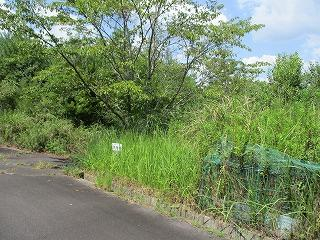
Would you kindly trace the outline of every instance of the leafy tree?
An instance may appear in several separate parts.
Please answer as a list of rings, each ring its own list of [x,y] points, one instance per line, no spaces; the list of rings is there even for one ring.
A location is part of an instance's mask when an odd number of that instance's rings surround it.
[[[219,59],[210,59],[206,62],[205,69],[202,70],[202,76],[208,86],[217,85],[223,89],[225,94],[232,94],[235,92],[243,91],[247,82],[250,82],[255,80],[259,74],[260,74],[264,71],[261,67],[267,65],[264,63],[246,64],[241,61],[234,59],[230,57]]]
[[[320,101],[320,64],[316,62],[317,63],[311,63],[308,69],[304,72],[303,77],[303,89],[302,93],[303,101],[305,102],[309,102],[311,101],[318,106],[319,106]]]
[[[272,71],[271,82],[276,86],[277,92],[287,100],[292,97],[293,97],[296,92],[302,87],[302,70],[303,64],[302,60],[297,53],[290,55],[279,55],[276,61],[276,63]]]
[[[56,51],[74,73],[78,83],[89,96],[99,101],[110,114],[110,118],[118,119],[126,127],[131,126],[143,119],[148,119],[158,115],[161,122],[163,117],[170,118],[171,114],[191,100],[196,90],[195,80],[193,74],[210,59],[223,59],[222,53],[227,51],[231,57],[234,47],[247,48],[241,40],[247,33],[258,29],[262,26],[250,24],[250,20],[233,19],[226,22],[218,21],[222,6],[214,2],[209,2],[207,6],[199,5],[195,1],[185,0],[124,0],[120,1],[110,0],[71,0],[63,2],[54,2],[49,4],[42,0],[11,0],[6,5],[7,10],[0,10],[0,26],[13,34],[17,32],[34,39],[38,39]],[[65,26],[69,31],[69,38],[60,38],[54,31],[57,26]],[[175,56],[181,56],[179,62]]]
[[[46,50],[38,40],[24,39],[17,35],[4,35],[0,37],[0,108],[3,109],[10,108],[12,109],[17,107],[17,100],[21,95],[24,87],[28,86],[32,80],[33,77],[41,70],[45,68],[48,64],[46,56]]]
[[[318,63],[311,63],[308,70],[305,74],[305,78],[307,87],[313,87],[319,89],[320,89],[320,63],[316,62]]]

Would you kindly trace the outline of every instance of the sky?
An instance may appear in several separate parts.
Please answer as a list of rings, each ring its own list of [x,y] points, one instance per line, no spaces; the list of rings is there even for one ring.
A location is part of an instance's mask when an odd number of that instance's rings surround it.
[[[238,57],[242,58],[244,62],[251,63],[262,60],[270,63],[274,63],[277,55],[284,53],[288,54],[298,52],[306,64],[311,61],[320,61],[320,0],[221,0],[217,2],[224,4],[223,14],[229,19],[236,17],[245,18],[252,18],[253,23],[265,24],[265,27],[257,32],[251,33],[245,38],[245,42],[252,50],[251,52],[243,51],[238,51]],[[205,0],[199,0],[201,3]]]

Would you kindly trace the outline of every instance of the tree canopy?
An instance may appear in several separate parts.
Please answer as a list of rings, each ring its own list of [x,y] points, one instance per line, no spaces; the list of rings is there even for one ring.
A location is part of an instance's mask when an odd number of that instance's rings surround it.
[[[214,78],[224,79],[223,84],[228,84],[230,80],[247,72],[252,74],[245,65],[235,59],[235,48],[249,49],[243,42],[243,37],[250,32],[260,29],[261,25],[251,24],[250,19],[242,20],[237,18],[229,20],[221,19],[221,10],[223,6],[214,1],[208,2],[206,6],[189,0],[129,0],[115,1],[96,0],[54,1],[50,3],[42,0],[15,0],[6,2],[6,7],[0,10],[0,26],[11,34],[41,42],[48,49],[57,55],[61,61],[55,60],[51,69],[56,78],[61,77],[59,72],[62,68],[70,81],[76,81],[75,88],[80,88],[84,98],[90,99],[90,103],[95,104],[94,109],[104,109],[107,115],[105,120],[111,123],[118,122],[124,127],[129,127],[137,123],[144,124],[151,122],[164,122],[181,109],[196,96],[202,85],[210,84]],[[205,72],[211,80],[198,77]],[[61,35],[59,28],[63,28],[66,34]]]

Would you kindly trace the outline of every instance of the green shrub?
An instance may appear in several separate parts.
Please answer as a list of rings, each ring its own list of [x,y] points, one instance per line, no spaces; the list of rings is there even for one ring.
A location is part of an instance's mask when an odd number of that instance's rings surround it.
[[[16,112],[4,112],[0,113],[0,142],[3,143],[10,143],[15,144],[17,143],[17,139],[22,132],[26,131],[29,127],[34,125],[33,119],[29,117],[22,113]]]
[[[58,119],[54,117],[47,116],[40,118],[30,117],[22,113],[16,112],[7,112],[0,115],[0,130],[1,142],[11,144],[17,145],[21,147],[36,151],[46,151],[63,154],[68,153],[75,153],[84,150],[91,136],[91,132],[90,130],[81,127],[77,128],[68,120]],[[92,133],[95,132],[93,127],[92,129]]]

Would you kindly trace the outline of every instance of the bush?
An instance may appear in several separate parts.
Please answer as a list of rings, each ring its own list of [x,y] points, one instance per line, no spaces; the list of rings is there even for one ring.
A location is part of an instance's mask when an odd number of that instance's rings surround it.
[[[23,113],[19,112],[7,112],[0,115],[0,141],[4,143],[17,145],[21,147],[36,151],[46,151],[63,154],[72,152],[74,153],[85,149],[85,146],[88,142],[91,136],[91,131],[81,127],[77,128],[68,120],[58,119],[54,117],[43,116],[38,118],[30,117]]]
[[[16,144],[18,138],[21,133],[27,130],[30,126],[34,125],[34,123],[33,119],[20,112],[5,112],[0,114],[0,142],[3,143],[9,143]]]

